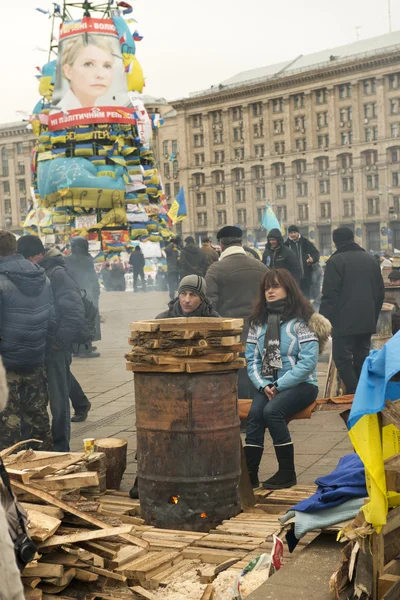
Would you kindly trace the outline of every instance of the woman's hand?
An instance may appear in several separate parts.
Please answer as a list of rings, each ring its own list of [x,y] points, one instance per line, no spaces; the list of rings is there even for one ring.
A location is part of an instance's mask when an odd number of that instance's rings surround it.
[[[277,395],[278,391],[276,387],[274,386],[267,386],[264,388],[264,392],[270,401],[271,400]]]

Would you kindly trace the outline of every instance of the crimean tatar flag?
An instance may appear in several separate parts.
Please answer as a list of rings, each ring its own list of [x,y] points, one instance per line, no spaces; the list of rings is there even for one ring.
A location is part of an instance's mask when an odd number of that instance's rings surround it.
[[[174,200],[168,213],[168,216],[171,220],[173,224],[175,224],[181,221],[187,217],[187,210],[184,191],[184,188],[182,187],[179,192],[175,200]]]

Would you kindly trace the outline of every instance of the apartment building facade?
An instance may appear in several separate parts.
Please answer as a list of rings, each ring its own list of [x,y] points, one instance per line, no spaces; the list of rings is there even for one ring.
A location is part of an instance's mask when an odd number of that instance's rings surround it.
[[[157,131],[156,140],[160,168],[167,194],[171,202],[180,187],[184,186],[189,217],[182,222],[183,235],[212,235],[225,224],[239,225],[249,241],[266,239],[261,224],[265,204],[270,203],[285,226],[295,223],[326,255],[332,251],[331,231],[339,225],[346,225],[354,230],[356,241],[372,252],[400,246],[400,31],[261,69],[240,74],[210,89],[171,103],[173,110],[166,111],[162,128]]]

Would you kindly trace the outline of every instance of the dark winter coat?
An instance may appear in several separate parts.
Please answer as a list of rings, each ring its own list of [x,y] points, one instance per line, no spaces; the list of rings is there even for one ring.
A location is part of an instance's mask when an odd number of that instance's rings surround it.
[[[145,258],[142,251],[137,251],[135,250],[130,253],[129,263],[132,267],[134,272],[139,273],[143,271],[145,264]]]
[[[56,320],[56,329],[54,342],[56,346],[69,348],[78,339],[84,324],[85,312],[83,301],[77,284],[71,277],[67,270],[65,262],[65,257],[56,249],[50,249],[39,263],[41,267],[43,267],[51,284]]]
[[[299,262],[295,253],[286,246],[285,246],[282,234],[278,229],[273,229],[268,233],[270,235],[278,240],[280,244],[278,248],[274,249],[270,246],[269,242],[266,244],[262,259],[262,261],[267,267],[276,269],[281,268],[288,270],[296,281],[299,282],[301,278],[301,270]]]
[[[184,314],[181,308],[179,298],[175,298],[168,303],[168,310],[161,313],[157,315],[156,319],[172,318],[193,317],[221,317],[212,307],[211,302],[202,302],[198,308],[193,312],[188,314]]]
[[[20,254],[6,257],[0,259],[0,353],[6,370],[28,372],[33,370],[44,363],[47,349],[54,336],[55,324],[55,318],[50,284],[43,269],[25,259]]]
[[[200,276],[204,276],[207,270],[208,264],[206,257],[197,245],[193,244],[188,244],[181,250],[179,259],[180,277],[182,279],[186,276],[193,274]]]
[[[312,265],[319,262],[320,256],[320,252],[311,241],[301,235],[297,243],[288,238],[285,245],[294,252],[299,262],[301,270],[301,279],[306,279],[310,286],[311,284],[313,270]],[[312,257],[313,263],[307,263],[308,257]]]
[[[208,269],[213,263],[218,261],[219,259],[218,253],[214,249],[210,244],[203,244],[200,249],[200,250],[203,254],[205,257],[206,265],[206,269]]]
[[[384,285],[380,267],[375,258],[357,244],[353,242],[339,247],[326,263],[320,312],[324,316],[333,324],[333,335],[344,335],[371,334],[376,332],[376,325],[384,298]]]
[[[267,271],[266,266],[260,261],[248,256],[241,246],[234,246],[226,249],[227,255],[223,253],[219,261],[211,265],[206,274],[207,294],[214,308],[222,317],[231,318],[243,318],[245,323],[242,340],[246,341],[248,328],[248,319],[252,313],[259,293],[261,280]]]
[[[167,267],[168,273],[179,273],[179,255],[180,253],[177,245],[171,242],[166,246],[165,251],[167,263]]]
[[[78,285],[80,289],[86,291],[88,299],[92,301],[97,308],[99,302],[100,288],[96,272],[94,266],[93,258],[88,253],[75,253],[65,257],[65,262],[69,273]]]

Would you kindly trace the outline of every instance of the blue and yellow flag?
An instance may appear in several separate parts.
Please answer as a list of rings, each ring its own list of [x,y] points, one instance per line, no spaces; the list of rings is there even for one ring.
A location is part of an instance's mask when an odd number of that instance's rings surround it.
[[[394,382],[390,381],[393,376],[400,371],[400,331],[385,344],[381,350],[371,352],[364,363],[354,399],[348,423],[349,435],[355,449],[365,467],[366,481],[370,502],[363,507],[365,519],[379,530],[386,522],[388,507],[400,506],[400,494],[393,492],[387,492],[384,465],[384,461],[391,456],[400,452],[400,432],[395,426],[390,424],[383,427],[381,436],[378,413],[383,410],[386,400],[395,400],[400,399],[400,382]]]
[[[176,198],[173,202],[170,209],[167,214],[173,224],[175,224],[181,221],[187,217],[187,210],[184,191],[184,188],[182,187],[179,192]]]
[[[285,228],[283,224],[280,224],[271,206],[267,205],[265,209],[261,225],[265,230],[269,231],[272,229],[277,229],[281,231],[282,235],[285,235]]]

